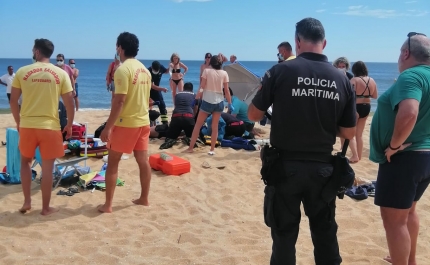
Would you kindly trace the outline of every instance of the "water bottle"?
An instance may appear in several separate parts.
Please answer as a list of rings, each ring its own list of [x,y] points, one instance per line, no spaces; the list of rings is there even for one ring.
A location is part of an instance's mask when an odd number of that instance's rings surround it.
[[[101,168],[101,171],[103,171],[107,169],[107,165],[109,164],[105,163],[104,164]]]

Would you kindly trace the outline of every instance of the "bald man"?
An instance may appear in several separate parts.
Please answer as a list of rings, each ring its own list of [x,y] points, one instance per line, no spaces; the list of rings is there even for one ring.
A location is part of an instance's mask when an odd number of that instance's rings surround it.
[[[412,32],[408,34],[405,42],[403,43],[398,61],[398,67],[400,74],[396,82],[383,94],[378,99],[378,107],[372,120],[370,135],[370,160],[379,164],[375,197],[374,203],[379,206],[385,230],[390,255],[384,259],[395,265],[416,265],[417,240],[419,232],[419,219],[416,209],[417,203],[430,183],[430,125],[430,115],[427,115],[430,111],[430,80],[430,39],[421,33]]]

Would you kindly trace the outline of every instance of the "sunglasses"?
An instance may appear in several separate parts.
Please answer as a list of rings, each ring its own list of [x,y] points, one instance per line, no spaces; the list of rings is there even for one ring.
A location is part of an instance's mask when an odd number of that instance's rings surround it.
[[[408,40],[408,49],[410,53],[410,47],[411,49],[410,45],[410,41],[411,37],[418,35],[425,36],[426,38],[426,35],[422,33],[412,32],[411,32],[407,34]]]
[[[205,59],[211,58],[211,56],[206,56]]]
[[[55,60],[58,62],[63,62],[63,60]]]

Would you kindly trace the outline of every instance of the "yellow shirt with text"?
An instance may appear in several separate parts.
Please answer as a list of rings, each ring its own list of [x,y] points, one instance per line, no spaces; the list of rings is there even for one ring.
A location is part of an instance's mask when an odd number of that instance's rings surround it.
[[[17,71],[12,84],[12,88],[20,89],[22,93],[22,101],[20,113],[20,127],[25,128],[31,128],[57,130],[61,129],[59,118],[59,100],[60,96],[73,91],[70,79],[67,73],[60,68],[50,63],[38,62],[22,67]]]
[[[117,69],[114,74],[115,94],[121,94],[126,95],[125,101],[122,110],[118,119],[115,123],[116,126],[134,128],[150,125],[149,112],[149,101],[151,85],[151,75],[149,71],[141,62],[136,59],[127,59]]]
[[[294,56],[291,56],[284,60],[286,61],[291,60],[296,58],[296,56],[292,55]]]

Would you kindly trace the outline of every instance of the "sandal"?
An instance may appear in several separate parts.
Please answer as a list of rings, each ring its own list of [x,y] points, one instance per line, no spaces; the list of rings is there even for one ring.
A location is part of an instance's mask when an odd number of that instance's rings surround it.
[[[72,196],[75,194],[69,190],[60,190],[57,194],[57,195],[61,195]]]
[[[77,188],[79,187],[69,187],[68,190],[69,191],[73,193],[80,193],[79,189]]]
[[[1,141],[2,145],[5,146],[6,146],[7,143],[3,141]]]

